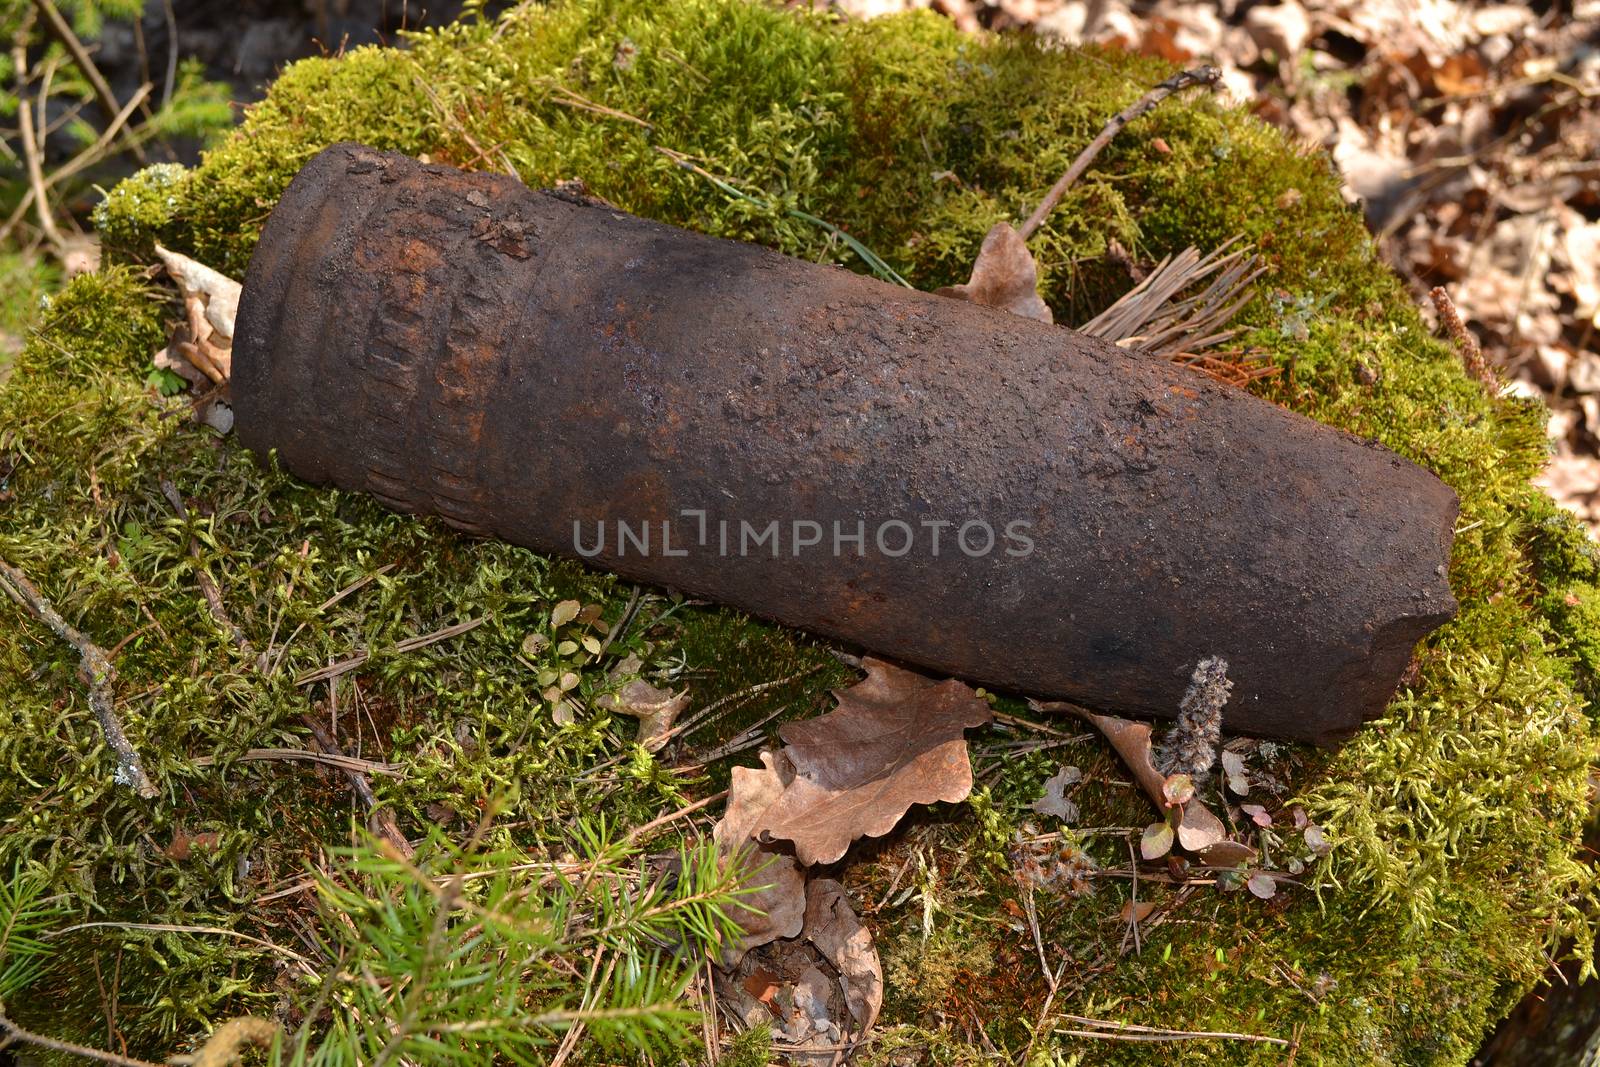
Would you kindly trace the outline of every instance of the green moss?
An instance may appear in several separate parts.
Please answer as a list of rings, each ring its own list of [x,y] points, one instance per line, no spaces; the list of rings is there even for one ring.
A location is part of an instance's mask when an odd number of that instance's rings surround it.
[[[152,255],[154,243],[175,239],[183,223],[181,216],[192,172],[179,164],[165,163],[149,166],[116,185],[94,209],[93,220],[103,242],[124,251]]]
[[[116,789],[69,651],[6,604],[0,651],[0,866],[19,858],[56,878],[84,920],[210,926],[297,945],[304,927],[294,894],[252,903],[296,883],[360,818],[342,781],[300,765],[243,759],[249,749],[304,745],[303,713],[334,722],[346,747],[405,768],[377,788],[404,828],[471,819],[492,795],[510,798],[499,833],[523,847],[560,852],[574,810],[634,823],[718,786],[726,760],[699,777],[630,748],[631,727],[597,710],[612,656],[637,651],[659,682],[691,686],[701,706],[774,678],[785,685],[732,703],[691,738],[685,761],[777,710],[809,715],[848,674],[808,637],[645,590],[604,664],[558,640],[610,630],[635,598],[625,583],[384,511],[369,499],[303,486],[185,420],[186,405],[140,386],[169,308],[126,267],[75,280],[52,306],[0,400],[0,468],[15,465],[0,514],[0,556],[29,572],[69,619],[118,652],[120,709],[165,793],[147,805]],[[1202,888],[1133,946],[1117,916],[1134,887],[1105,877],[1091,896],[1035,895],[1049,958],[1074,961],[1054,1010],[1146,1024],[1293,1036],[1303,1063],[1465,1063],[1484,1027],[1533,981],[1564,937],[1589,946],[1595,882],[1577,857],[1595,741],[1586,708],[1600,670],[1600,563],[1582,533],[1527,482],[1545,459],[1540,410],[1485,394],[1426,328],[1340,195],[1329,165],[1246,114],[1189,95],[1122,132],[1034,239],[1049,301],[1065,321],[1081,321],[1128,284],[1104,252],[1111,237],[1147,257],[1246,234],[1270,269],[1244,319],[1248,341],[1282,370],[1256,387],[1270,399],[1381,442],[1439,473],[1462,497],[1451,580],[1463,610],[1420,649],[1414,685],[1337,755],[1279,747],[1270,771],[1328,830],[1336,850],[1271,902]],[[1154,60],[963,37],[930,15],[851,25],[731,0],[585,0],[523,10],[499,27],[471,22],[415,38],[407,51],[368,49],[292,65],[234,135],[191,172],[148,171],[116,188],[96,216],[114,256],[138,263],[156,239],[241,275],[266,215],[299,165],[328,143],[348,138],[479,168],[512,165],[531,185],[581,177],[595,193],[643,215],[862,269],[853,252],[794,209],[843,227],[922,289],[962,279],[992,221],[1025,213],[1105,119],[1167,72]],[[848,871],[895,982],[876,1058],[964,1062],[971,1018],[1007,1053],[1150,1062],[1162,1048],[1030,1033],[1048,990],[1003,852],[1047,774],[1071,761],[1092,783],[1077,794],[1087,828],[1138,827],[1151,815],[1102,744],[1085,739],[1023,758],[1001,754],[972,806],[935,809]],[[70,935],[32,1002],[7,1008],[50,1033],[160,1057],[234,1011],[266,1011],[300,992],[253,943],[202,935],[95,928]],[[1277,1046],[1216,1041],[1184,1046],[1193,1062],[1281,1062]],[[559,727],[540,691],[568,669],[577,674],[578,721]],[[218,582],[248,653],[209,615],[195,580],[202,568]],[[1126,866],[1129,840],[1120,829],[1082,838],[1102,867]],[[416,652],[394,653],[396,641],[481,617],[479,628]],[[359,650],[373,656],[335,684],[293,681]],[[749,194],[734,198],[656,149],[680,151]],[[599,608],[555,633],[549,609],[568,597]],[[1265,840],[1280,861],[1300,847],[1292,830]],[[164,478],[189,499],[186,521],[163,498]],[[1139,900],[1172,903],[1171,888],[1140,882]],[[97,1024],[116,983],[116,1035]],[[974,739],[981,752],[1015,735],[998,728]]]

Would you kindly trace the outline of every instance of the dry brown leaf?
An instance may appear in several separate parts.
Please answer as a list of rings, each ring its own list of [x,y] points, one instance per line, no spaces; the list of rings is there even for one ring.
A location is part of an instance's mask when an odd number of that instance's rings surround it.
[[[804,874],[794,857],[772,846],[762,845],[752,840],[758,821],[784,790],[793,773],[781,753],[762,752],[760,768],[734,767],[725,814],[713,829],[713,838],[726,862],[739,864],[743,870],[742,887],[762,886],[753,893],[741,896],[729,913],[743,928],[743,938],[724,952],[724,965],[733,966],[752,948],[782,938],[794,937],[802,931],[806,906]]]
[[[1157,909],[1157,904],[1150,901],[1140,901],[1136,903],[1130,900],[1123,904],[1117,916],[1119,922],[1126,923],[1132,922],[1136,923],[1145,921]]]
[[[1044,782],[1044,794],[1030,805],[1032,811],[1053,816],[1070,825],[1080,816],[1078,806],[1065,795],[1066,789],[1082,780],[1081,771],[1075,766],[1062,766],[1057,773]]]
[[[637,742],[649,752],[657,752],[667,744],[677,717],[690,701],[688,689],[675,693],[661,689],[636,678],[626,682],[618,692],[603,696],[598,703],[602,708],[638,719]],[[630,655],[608,674],[613,681],[635,674],[642,668],[642,662],[637,655]]]
[[[199,262],[158,245],[155,250],[183,295],[186,323],[177,329],[166,348],[155,356],[156,367],[176,371],[193,385],[204,386],[182,365],[187,364],[198,370],[210,384],[222,387],[218,392],[226,399],[226,388],[231,378],[231,346],[241,285]],[[198,419],[224,432],[232,428],[232,411],[213,394],[211,400],[195,413]]]
[[[180,352],[174,352],[177,344],[186,342],[176,342],[158,351],[153,358],[153,365],[159,369],[168,370],[177,374],[195,387],[202,388],[209,386],[210,379],[193,363]]]
[[[859,923],[840,882],[816,878],[807,889],[803,930],[797,936],[772,942],[751,950],[736,967],[714,969],[714,986],[724,1012],[750,1026],[770,1023],[775,1037],[784,1043],[784,1058],[790,1063],[826,1067],[841,1062],[849,1043],[865,1036],[876,1022],[882,1003],[884,973],[870,933]]]
[[[242,288],[240,283],[189,257],[169,250],[157,244],[155,251],[185,297],[198,296],[204,299],[206,321],[220,336],[219,341],[232,342],[238,302]]]
[[[774,1001],[780,988],[776,975],[764,968],[758,968],[746,977],[742,984],[744,991],[775,1012]]]
[[[989,706],[967,686],[953,679],[940,682],[869,657],[862,660],[868,676],[850,689],[834,693],[839,707],[815,719],[785,725],[779,732],[787,744],[784,752],[795,770],[795,778],[760,819],[755,829],[763,838],[792,841],[801,864],[808,865],[838,861],[855,839],[888,834],[912,805],[965,800],[973,783],[963,731],[991,721]]]
[[[996,308],[1046,323],[1053,323],[1052,312],[1037,292],[1037,267],[1022,236],[1009,223],[999,222],[991,229],[984,239],[968,283],[936,289],[937,294]]]
[[[880,960],[870,933],[861,925],[846,896],[843,885],[832,879],[816,878],[807,886],[803,936],[809,939],[838,972],[848,1007],[856,1025],[855,1032],[864,1035],[874,1024],[881,1008],[883,995],[883,976]]]

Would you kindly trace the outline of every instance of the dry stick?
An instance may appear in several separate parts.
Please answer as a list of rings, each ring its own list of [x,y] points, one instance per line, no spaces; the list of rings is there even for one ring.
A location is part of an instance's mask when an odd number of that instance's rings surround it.
[[[1429,295],[1439,315],[1442,324],[1457,347],[1464,364],[1469,373],[1482,384],[1493,392],[1499,389],[1499,383],[1493,370],[1484,358],[1477,339],[1464,324],[1445,287],[1439,286],[1432,289]]]
[[[609,981],[615,965],[615,955],[608,958],[605,975],[597,986],[596,977],[604,951],[604,945],[598,945],[592,954],[589,973],[585,981],[585,990],[578,1010],[582,1012],[591,1007],[590,997],[597,995],[604,984]],[[585,1026],[580,1017],[565,1033],[552,1058],[549,1067],[561,1067],[572,1054],[583,1034]]]
[[[703,993],[701,998],[702,1018],[702,1035],[708,1063],[714,1067],[720,1060],[720,1048],[717,1040],[718,1028],[716,1009],[716,994],[711,959],[703,959],[699,977],[704,980]]]
[[[46,192],[60,182],[82,171],[103,157],[116,135],[127,123],[133,112],[149,95],[152,87],[147,84],[142,86],[94,142],[73,157],[59,168],[43,176],[42,189]],[[36,200],[36,189],[30,186],[0,228],[0,242],[7,238]]]
[[[120,1067],[163,1067],[152,1062],[55,1039],[36,1034],[19,1026],[0,1011],[0,1052],[14,1043],[20,1043]]]
[[[1214,880],[1190,879],[1182,883],[1176,882],[1167,875],[1153,875],[1147,872],[1143,877],[1147,880],[1156,880],[1179,885],[1176,893],[1147,916],[1144,922],[1144,928],[1147,933],[1156,929],[1169,920],[1175,911],[1187,904],[1196,894],[1202,885],[1214,884]],[[1119,955],[1127,955],[1125,948]]]
[[[179,49],[176,18],[172,0],[163,0],[163,14],[168,34],[168,49],[167,62],[160,105],[163,109],[169,105],[174,92],[179,54]]]
[[[635,828],[622,838],[621,844],[634,845],[646,840],[651,833],[679,819],[711,805],[727,797],[730,791],[724,790],[715,794],[690,803],[672,812],[668,813]]]
[[[632,620],[639,604],[641,592],[639,585],[634,584],[629,599],[622,614],[608,632],[596,656],[597,660],[602,659],[613,643],[620,637]]]
[[[1052,974],[1048,962],[1037,915],[1033,886],[1030,882],[1026,888],[1024,903],[1025,912],[1044,977],[1053,991],[1058,981]]]
[[[81,657],[80,676],[88,686],[89,701],[107,741],[117,758],[116,782],[130,786],[140,796],[148,799],[158,795],[159,791],[146,774],[141,758],[129,741],[122,725],[115,713],[111,681],[114,671],[110,660],[105,652],[85,635],[67,623],[22,572],[0,559],[0,588],[76,650]]]
[[[1030,1032],[1030,1039],[1026,1050],[1020,1062],[1026,1063],[1032,1061],[1032,1052],[1040,1035],[1044,1030],[1044,1025],[1057,994],[1061,987],[1061,980],[1069,961],[1064,959],[1053,975],[1047,970],[1045,976],[1049,987],[1049,991],[1041,1007],[1035,1023]]]
[[[1108,143],[1128,124],[1151,110],[1169,95],[1196,85],[1214,85],[1221,79],[1221,71],[1210,65],[1181,72],[1154,87],[1137,101],[1113,117],[1073,162],[1047,193],[1039,205],[1018,230],[1023,240],[1028,240],[1053,210],[1073,183],[1083,174]]]
[[[396,643],[389,651],[393,654],[401,654],[414,651],[468,632],[480,626],[487,620],[488,616],[480,617],[446,627],[428,634],[408,638]],[[304,686],[332,679],[363,666],[371,657],[372,653],[362,650],[341,661],[300,674],[294,680],[295,686]]]
[[[19,138],[24,156],[29,183],[42,233],[55,249],[60,250],[64,243],[47,201],[39,149],[35,136],[32,109],[27,97],[28,73],[25,40],[32,20],[28,19],[14,39],[10,57],[15,72],[18,107]]]
[[[1132,875],[1129,909],[1129,924],[1124,933],[1121,954],[1126,955],[1130,932],[1133,943],[1135,954],[1142,952],[1142,946],[1140,942],[1138,906],[1138,858],[1135,852],[1132,837],[1125,839],[1130,858],[1130,868]]]
[[[95,96],[108,121],[114,118],[121,109],[115,95],[83,44],[59,10],[50,0],[33,0],[34,7],[42,14],[51,33],[65,48],[91,86]],[[147,161],[141,146],[130,138],[129,146],[141,164]]]
[[[668,734],[670,739],[692,731],[701,725],[722,708],[733,702],[749,699],[775,688],[795,682],[820,671],[826,664],[818,663],[782,678],[756,684],[721,698],[679,724]]]
[[[420,66],[413,58],[413,63],[419,71],[413,75],[414,82],[429,98],[444,125],[463,139],[476,153],[474,160],[470,161],[469,166],[489,159],[489,151],[483,148],[466,127],[447,107],[422,74]],[[496,145],[494,151],[499,155],[498,163],[502,170],[512,178],[521,178],[501,145]]]
[[[344,772],[358,798],[369,813],[369,826],[375,834],[387,841],[408,860],[415,858],[415,851],[406,837],[400,830],[392,809],[380,807],[367,775],[353,767],[342,767]],[[307,713],[300,718],[311,732],[317,744],[330,756],[345,757],[338,745],[326,729]]]
[[[282,1031],[276,1021],[250,1016],[242,1016],[227,1021],[216,1028],[199,1051],[188,1057],[174,1057],[173,1062],[192,1067],[228,1067],[238,1061],[241,1049],[250,1044],[269,1050]]]
[[[766,739],[762,728],[794,706],[790,703],[779,707],[759,721],[744,729],[730,741],[707,752],[695,754],[694,763],[680,763],[671,765],[673,770],[694,766],[702,767],[716,760],[763,743]]]

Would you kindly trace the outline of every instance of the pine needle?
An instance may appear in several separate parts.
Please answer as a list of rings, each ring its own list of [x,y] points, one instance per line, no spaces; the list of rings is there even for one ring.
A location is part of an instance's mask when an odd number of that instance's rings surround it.
[[[1241,239],[1236,236],[1205,256],[1192,246],[1165,258],[1125,295],[1078,329],[1118,345],[1162,358],[1193,365],[1216,378],[1236,384],[1275,372],[1272,367],[1252,368],[1202,353],[1233,338],[1240,331],[1228,325],[1254,295],[1251,285],[1266,269],[1259,257],[1243,248],[1227,251]]]

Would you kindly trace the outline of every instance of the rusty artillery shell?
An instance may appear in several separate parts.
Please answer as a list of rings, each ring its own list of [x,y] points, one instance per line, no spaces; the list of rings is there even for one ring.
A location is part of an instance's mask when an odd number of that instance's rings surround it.
[[[370,492],[392,507],[671,587],[994,688],[1072,700],[1107,711],[1173,717],[1197,660],[1222,655],[1234,684],[1227,729],[1329,742],[1384,709],[1419,639],[1454,614],[1446,573],[1458,501],[1435,476],[1381,448],[1180,368],[1056,327],[652,222],[495,175],[465,173],[354,145],[337,145],[308,163],[272,214],[247,274],[235,336],[233,388],[240,439],[306,480]]]

